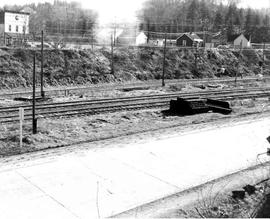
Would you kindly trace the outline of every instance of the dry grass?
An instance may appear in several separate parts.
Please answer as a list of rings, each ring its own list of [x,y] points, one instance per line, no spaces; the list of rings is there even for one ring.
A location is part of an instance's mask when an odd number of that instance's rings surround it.
[[[256,192],[251,195],[246,195],[245,199],[241,200],[232,198],[232,196],[230,193],[226,193],[222,190],[214,194],[211,194],[212,190],[211,189],[206,193],[203,194],[201,193],[198,194],[198,202],[194,203],[180,209],[177,209],[162,217],[169,218],[255,218],[261,215],[264,210],[263,208],[266,201],[267,194],[270,194],[270,181],[266,181],[256,185]]]
[[[85,116],[72,118],[44,119],[38,121],[38,135],[31,135],[31,124],[27,123],[24,127],[24,144],[23,148],[19,148],[19,125],[0,125],[0,155],[4,156],[31,151],[55,147],[73,145],[77,143],[82,143],[117,137],[139,133],[145,133],[145,137],[153,135],[151,132],[156,131],[157,135],[166,132],[170,133],[169,128],[174,127],[180,131],[189,130],[199,130],[211,122],[211,126],[216,125],[222,125],[226,122],[230,123],[243,119],[255,119],[259,116],[263,117],[262,108],[264,112],[270,111],[268,104],[265,108],[266,101],[257,101],[256,104],[249,102],[242,107],[240,103],[234,104],[234,111],[232,115],[223,115],[211,113],[184,117],[167,116],[158,110],[144,110],[132,112],[120,112],[103,115]]]

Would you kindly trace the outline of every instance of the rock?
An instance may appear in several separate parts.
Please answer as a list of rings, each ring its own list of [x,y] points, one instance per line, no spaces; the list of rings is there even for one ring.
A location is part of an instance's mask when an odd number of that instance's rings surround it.
[[[249,194],[247,195],[251,195],[255,193],[256,189],[255,187],[251,185],[248,185],[242,188]]]
[[[29,144],[29,145],[35,142],[28,136],[24,136],[26,137],[22,137],[24,138],[22,139],[23,143]]]
[[[232,198],[235,199],[239,199],[243,200],[245,197],[245,191],[243,190],[239,191],[232,191]]]

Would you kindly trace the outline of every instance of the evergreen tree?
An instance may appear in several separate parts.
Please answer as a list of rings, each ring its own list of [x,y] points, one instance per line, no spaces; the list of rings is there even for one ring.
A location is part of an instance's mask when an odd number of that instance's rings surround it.
[[[265,15],[265,16],[262,23],[263,23],[263,26],[268,27],[270,26],[270,19],[269,15]]]
[[[192,0],[192,1],[188,8],[187,15],[187,22],[188,20],[193,27],[191,27],[190,31],[197,31],[198,19],[199,19],[198,8],[199,10],[197,0]]]
[[[245,29],[246,31],[250,31],[252,27],[252,23],[254,23],[252,21],[253,17],[251,9],[249,8],[247,11],[247,13],[245,19]]]
[[[214,19],[214,29],[215,31],[220,30],[224,22],[223,19],[222,13],[219,11],[217,11]]]

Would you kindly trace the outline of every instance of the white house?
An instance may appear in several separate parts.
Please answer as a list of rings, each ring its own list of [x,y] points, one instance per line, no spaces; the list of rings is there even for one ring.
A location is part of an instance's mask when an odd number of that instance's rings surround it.
[[[136,43],[137,47],[138,45],[142,45],[147,43],[147,37],[144,32],[140,32],[136,37]]]
[[[138,31],[134,28],[126,28],[117,38],[117,43],[118,45],[127,46],[137,46],[142,45],[147,43],[147,37],[144,32],[136,32]]]
[[[118,28],[115,30],[112,28],[100,28],[100,29],[97,33],[97,40],[98,44],[103,45],[109,45],[111,44],[112,36],[116,38],[116,39],[123,33],[123,29],[122,28]]]
[[[3,44],[8,45],[12,45],[21,44],[26,38],[26,37],[29,33],[29,16],[30,14],[26,12],[9,11],[5,10],[7,11],[1,11],[0,14],[0,32],[2,43]]]
[[[243,34],[239,34],[241,35],[233,35],[228,38],[228,42],[232,44],[236,48],[246,48],[251,46],[250,37],[251,36],[246,36]]]

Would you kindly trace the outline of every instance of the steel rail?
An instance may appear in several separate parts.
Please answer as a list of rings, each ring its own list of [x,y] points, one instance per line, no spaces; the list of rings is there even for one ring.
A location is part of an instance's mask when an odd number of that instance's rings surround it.
[[[234,92],[235,93],[261,92],[270,92],[270,87],[268,88],[251,88],[247,90],[248,89],[238,89],[216,90],[217,91],[210,90],[206,91],[188,92],[179,92],[166,94],[146,95],[139,96],[133,97],[108,98],[92,100],[70,101],[66,102],[52,103],[48,103],[36,104],[37,109],[51,108],[62,107],[70,107],[70,106],[74,107],[82,105],[87,105],[92,104],[90,105],[99,104],[104,104],[116,102],[123,102],[141,100],[160,99],[164,99],[173,98],[179,96],[184,96],[186,97],[198,95],[199,96],[203,96],[213,94],[211,95],[218,94],[225,94]],[[0,113],[7,112],[17,112],[18,108],[24,108],[25,110],[29,110],[31,109],[31,105],[30,103],[28,104],[24,104],[13,106],[4,107],[0,107]]]
[[[159,99],[155,98],[151,99],[146,99],[134,98],[127,101],[119,101],[109,102],[100,104],[92,105],[81,105],[77,107],[73,107],[69,108],[68,107],[60,108],[52,108],[49,111],[44,108],[46,111],[42,111],[42,109],[37,109],[37,115],[40,117],[61,117],[84,114],[95,114],[108,112],[112,112],[124,110],[134,110],[138,109],[163,107],[168,106],[172,96],[168,96],[167,98]],[[270,90],[266,91],[260,91],[256,91],[239,93],[235,93],[235,91],[231,91],[231,93],[226,93],[214,94],[209,93],[201,96],[202,97],[212,98],[226,100],[240,99],[259,98],[264,98],[270,96]],[[14,122],[18,121],[18,114],[12,114],[10,115],[0,115],[0,123],[7,123]],[[199,96],[193,93],[194,94],[182,95],[180,97],[189,98],[194,98]],[[28,113],[26,110],[25,120],[30,120],[31,116],[30,111]],[[173,97],[180,96],[177,95]]]
[[[55,95],[56,96],[60,96],[68,94],[71,92],[95,91],[107,91],[113,89],[117,90],[124,89],[130,89],[147,88],[159,86],[161,82],[159,81],[150,81],[145,83],[141,82],[122,84],[108,84],[96,86],[97,85],[91,86],[73,87],[54,89],[48,90],[46,91],[47,95],[51,96]],[[225,83],[234,82],[236,78],[228,78],[218,79],[214,78],[216,79],[179,79],[167,80],[166,83],[168,85],[176,85],[190,83]],[[1,93],[1,90],[0,92],[0,96],[1,98],[8,97],[15,97],[28,96],[32,95],[32,91],[21,91],[9,93]],[[250,81],[254,81],[258,79],[257,77],[248,77],[241,79],[239,77],[238,81],[242,81],[246,82]],[[266,77],[263,79],[267,80],[270,79],[270,77]],[[39,91],[37,91],[37,95],[41,95]]]

